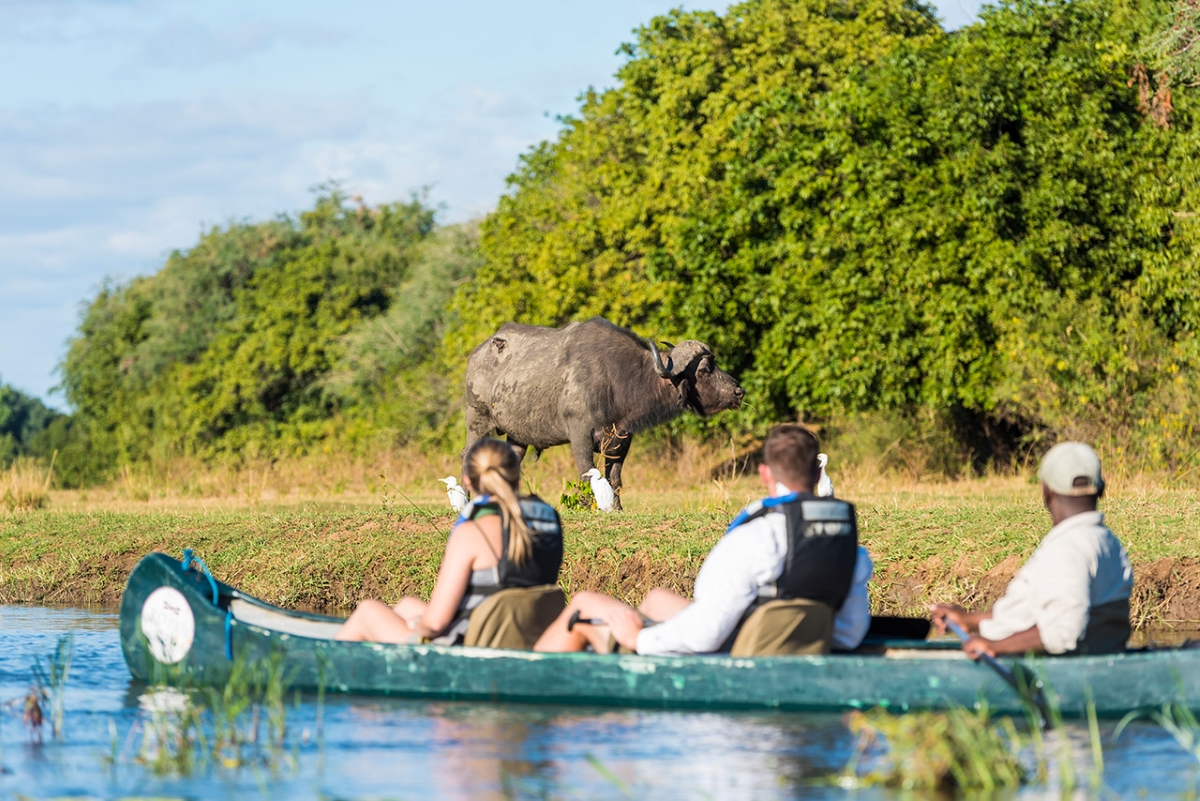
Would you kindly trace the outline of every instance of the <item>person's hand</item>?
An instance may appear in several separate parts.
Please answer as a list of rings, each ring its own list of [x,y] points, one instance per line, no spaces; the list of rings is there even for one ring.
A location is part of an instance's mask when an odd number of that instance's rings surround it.
[[[966,617],[967,611],[961,606],[954,604],[930,604],[929,609],[932,622],[940,634],[945,634],[948,628],[947,620],[952,621],[961,627],[966,631],[970,630]]]
[[[992,642],[978,635],[972,635],[963,645],[963,651],[973,660],[978,660],[983,654],[994,658],[996,656]]]
[[[631,650],[636,651],[636,643],[638,634],[643,627],[643,621],[641,615],[631,608],[625,607],[619,610],[615,610],[608,615],[606,622],[613,637],[619,644]]]

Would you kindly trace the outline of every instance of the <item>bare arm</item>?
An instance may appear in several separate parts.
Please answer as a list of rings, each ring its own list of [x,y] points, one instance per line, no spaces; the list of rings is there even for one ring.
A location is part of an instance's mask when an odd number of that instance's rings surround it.
[[[471,537],[480,538],[481,532],[467,530],[479,527],[473,522],[464,522],[455,527],[451,533],[428,606],[414,628],[414,633],[423,638],[439,636],[451,623],[468,586],[476,553]]]
[[[957,624],[969,633],[977,633],[980,621],[992,618],[991,610],[980,612],[969,612],[962,607],[954,604],[930,604],[931,619],[939,633],[944,633],[948,630],[947,621],[951,621]]]
[[[1012,635],[1001,640],[989,640],[978,635],[971,637],[962,647],[972,659],[976,659],[983,653],[993,656],[1001,654],[1020,654],[1045,651],[1038,626],[1034,625],[1030,628]]]

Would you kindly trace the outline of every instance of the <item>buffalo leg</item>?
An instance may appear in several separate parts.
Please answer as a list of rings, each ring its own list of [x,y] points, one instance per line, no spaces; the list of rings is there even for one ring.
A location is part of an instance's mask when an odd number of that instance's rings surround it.
[[[527,445],[519,443],[509,438],[507,441],[514,451],[519,461],[523,461],[527,452]]]
[[[582,427],[582,430],[569,429],[571,450],[577,466],[577,479],[582,478],[583,474],[594,468],[593,456],[594,448],[594,441],[590,427]]]
[[[622,483],[621,475],[624,460],[628,453],[631,440],[631,436],[627,436],[620,441],[620,446],[610,446],[608,452],[602,455],[605,460],[605,477],[613,488],[614,494],[614,510],[622,509],[620,494]]]
[[[496,429],[495,423],[486,411],[481,413],[472,404],[468,403],[465,410],[467,437],[461,456],[463,461],[463,473],[466,474],[466,456],[471,447],[478,441],[495,433]]]

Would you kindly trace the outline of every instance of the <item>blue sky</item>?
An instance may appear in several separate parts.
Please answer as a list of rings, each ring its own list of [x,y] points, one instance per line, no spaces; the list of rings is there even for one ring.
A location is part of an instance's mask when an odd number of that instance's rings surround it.
[[[48,394],[80,309],[104,281],[154,272],[171,249],[191,246],[202,228],[237,218],[259,219],[308,206],[311,186],[333,177],[370,204],[399,199],[426,185],[450,222],[490,211],[520,153],[556,132],[555,115],[573,112],[582,89],[608,86],[621,60],[614,52],[636,26],[680,4],[677,0],[508,0],[398,0],[346,3],[264,0],[259,2],[142,0],[0,0],[0,73],[9,76],[0,95],[0,380],[65,409],[61,396]],[[980,0],[935,0],[949,28],[972,21]],[[725,4],[683,3],[688,8],[725,8]]]

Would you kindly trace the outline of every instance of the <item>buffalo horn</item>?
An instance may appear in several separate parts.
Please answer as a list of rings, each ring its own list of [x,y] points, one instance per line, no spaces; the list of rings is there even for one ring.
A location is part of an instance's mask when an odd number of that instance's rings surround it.
[[[673,366],[669,357],[666,365],[664,366],[661,356],[656,344],[652,339],[647,339],[648,343],[652,352],[653,360],[656,371],[660,377],[668,379],[672,378],[672,368]]]

